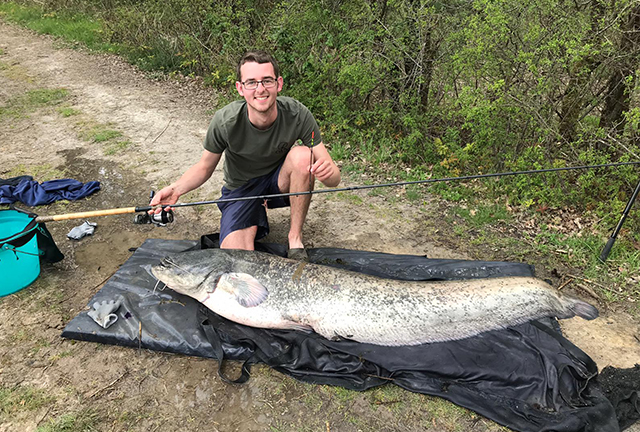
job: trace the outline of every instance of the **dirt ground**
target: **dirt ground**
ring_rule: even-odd
[[[90,298],[146,238],[195,239],[218,230],[219,212],[214,205],[177,210],[176,222],[165,228],[132,224],[132,215],[95,218],[98,226],[94,235],[73,243],[65,235],[78,221],[57,222],[46,224],[65,256],[64,261],[44,267],[39,278],[26,289],[0,300],[0,431],[66,430],[135,431],[141,430],[280,431],[418,431],[493,431],[505,429],[471,412],[435,398],[410,393],[390,386],[361,393],[324,386],[304,385],[265,367],[255,367],[251,381],[243,386],[225,385],[216,375],[217,363],[211,360],[65,340],[59,336],[67,322],[86,307]],[[23,107],[19,115],[0,117],[0,178],[29,173],[41,181],[64,177],[101,182],[102,190],[90,198],[33,209],[41,215],[145,205],[151,188],[157,190],[171,182],[199,158],[204,135],[216,103],[216,95],[193,79],[153,80],[116,57],[64,47],[52,39],[0,22],[0,107],[33,89],[67,89],[67,96],[56,105],[41,104]],[[335,247],[421,255],[437,258],[484,258],[474,246],[450,242],[449,231],[436,204],[415,205],[389,195],[325,194],[314,196],[304,234],[308,247]],[[608,310],[592,323],[575,318],[561,323],[568,338],[595,359],[600,366],[630,367],[640,360],[639,325],[630,314]],[[288,211],[271,209],[272,232],[267,241],[286,243]],[[182,198],[184,202],[216,198],[222,181],[219,169],[205,186]],[[554,280],[553,269],[537,267],[540,275]],[[100,132],[115,131],[108,139],[97,138]],[[359,184],[359,178],[347,178],[344,185]],[[509,259],[498,252],[492,258]],[[65,421],[74,428],[62,429]]]

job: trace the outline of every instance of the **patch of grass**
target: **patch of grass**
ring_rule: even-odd
[[[4,19],[21,25],[42,34],[48,34],[56,37],[66,45],[72,48],[83,46],[91,50],[116,54],[125,57],[129,62],[138,66],[143,70],[150,71],[159,79],[165,76],[167,70],[181,67],[179,59],[167,45],[169,42],[159,39],[156,46],[152,47],[110,42],[112,31],[104,21],[88,12],[80,13],[72,6],[67,5],[67,10],[47,11],[51,5],[21,4],[10,2],[0,2],[0,14]]]
[[[583,277],[598,284],[589,284],[592,289],[597,292],[607,301],[640,301],[640,291],[637,287],[637,281],[640,277],[640,251],[631,243],[625,239],[617,239],[605,264],[598,259],[605,244],[605,239],[595,235],[583,235],[579,237],[556,232],[544,226],[542,231],[531,242],[536,246],[538,254],[554,255],[555,259],[562,261],[571,267],[583,269]]]
[[[69,117],[81,114],[81,111],[70,107],[60,107],[59,109],[58,107],[58,112],[64,117]]]
[[[303,398],[301,399],[306,409],[311,410],[314,414],[318,414],[322,408],[325,404],[323,395],[325,391],[325,386],[319,386],[319,387],[311,389],[307,392],[305,392]]]
[[[283,432],[287,430],[287,426],[281,421],[276,419],[275,423],[277,424],[273,425],[270,425],[269,427],[269,431],[272,432]]]
[[[40,349],[49,347],[50,346],[50,342],[49,341],[41,337],[36,340],[35,345],[30,350],[31,354],[36,354]]]
[[[332,158],[339,161],[348,159],[350,155],[349,144],[344,145],[338,142],[331,144],[329,151]]]
[[[54,89],[47,89],[43,88],[39,89],[30,90],[25,93],[10,99],[4,106],[0,106],[0,121],[4,118],[12,118],[24,116],[42,107],[56,105],[68,98],[68,91],[62,88]]]
[[[363,174],[366,170],[365,167],[354,162],[346,160],[342,160],[341,171],[343,175],[354,176]],[[340,159],[335,159],[338,160]]]
[[[108,141],[122,136],[122,133],[120,131],[109,129],[104,129],[100,130],[94,130],[91,136],[93,141],[98,143]]]
[[[486,231],[487,230],[482,229],[477,232],[477,234],[475,237],[470,239],[470,244],[472,245],[476,245],[493,244],[489,242],[495,239]]]
[[[68,97],[68,90],[61,88],[56,89],[37,89],[28,91],[26,95],[26,99],[29,104],[38,106],[47,105],[51,105],[56,104]]]
[[[76,124],[80,130],[79,135],[80,138],[86,141],[97,143],[105,143],[114,140],[123,136],[122,132],[114,129],[112,124],[105,124],[84,120],[80,120]]]
[[[368,393],[370,406],[375,410],[377,410],[383,407],[396,414],[398,414],[404,410],[407,406],[407,401],[411,403],[411,398],[417,396],[416,394],[407,391],[398,386],[392,385],[384,385],[373,389]]]
[[[370,189],[367,193],[368,196],[375,197],[383,197],[387,195],[388,195],[388,189],[385,189],[380,188],[376,189]]]
[[[467,231],[464,226],[458,225],[454,225],[453,228],[453,233],[458,236],[463,236]]]
[[[22,344],[31,339],[31,333],[27,330],[23,328],[22,328],[17,331],[16,332],[9,335],[9,340],[12,342]]]
[[[1,386],[0,389],[0,419],[22,411],[31,411],[39,409],[41,407],[54,401],[53,397],[47,395],[45,391],[31,387],[26,386],[8,387]]]
[[[108,146],[104,151],[105,156],[106,155],[114,155],[128,148],[132,143],[130,140],[125,140],[121,141],[118,141],[113,144]]]
[[[60,200],[48,205],[48,206],[40,212],[43,214],[61,214],[79,211],[76,204],[68,200]],[[57,295],[55,290],[52,294]],[[88,197],[84,199],[87,200],[92,197]]]
[[[33,77],[29,75],[29,70],[18,64],[9,64],[4,62],[0,62],[0,74],[5,77],[13,81],[25,83],[33,83],[34,81]]]
[[[92,49],[108,51],[118,50],[118,46],[108,42],[108,33],[99,19],[75,13],[54,12],[46,13],[41,7],[33,5],[23,5],[12,2],[0,3],[0,13],[6,20],[17,23],[37,32],[56,36],[69,43],[80,42]]]
[[[72,355],[73,352],[71,350],[67,350],[62,352],[61,352],[54,355],[49,358],[50,363],[54,363],[61,359]]]
[[[342,387],[330,387],[330,390],[333,395],[334,400],[340,410],[348,406],[354,399],[358,393],[354,391],[346,389]]]
[[[408,200],[413,201],[418,201],[422,199],[424,195],[424,190],[420,186],[414,185],[409,185],[406,190],[406,196]]]
[[[35,89],[14,97],[8,100],[5,105],[0,106],[0,121],[4,118],[14,118],[26,116],[30,113],[35,111],[42,107],[56,105],[68,98],[68,91],[65,89]]]
[[[50,164],[32,165],[28,165],[20,164],[9,171],[3,174],[3,177],[8,178],[26,175],[30,175],[36,180],[40,182],[63,178],[66,176],[65,171],[51,166]]]
[[[145,76],[149,79],[157,81],[163,81],[167,79],[168,75],[165,71],[161,70],[153,70],[146,72]]]
[[[162,180],[158,180],[156,184],[156,190],[160,190],[167,186],[169,186],[172,182],[171,180],[165,179],[160,179]]]
[[[83,411],[65,414],[49,421],[45,424],[37,428],[36,432],[89,432],[96,431],[100,419],[94,411],[90,410],[83,410]]]
[[[11,106],[1,106],[0,109],[0,121],[7,118],[11,119],[18,118],[22,117],[24,115],[23,112],[19,109],[15,107]]]
[[[363,201],[361,197],[353,193],[343,192],[337,192],[336,194],[338,199],[357,205],[362,205],[364,201]]]
[[[530,234],[525,230],[514,236],[504,233],[503,227],[493,226],[495,221],[510,221],[509,213],[493,205],[488,208],[480,209],[474,214],[465,209],[455,209],[451,212],[457,216],[444,218],[456,235],[465,239],[467,244],[482,246],[476,249],[483,255],[479,259],[493,259],[531,262],[542,268],[560,268],[568,274],[572,273],[580,278],[575,281],[588,289],[592,289],[603,301],[609,303],[616,302],[627,306],[640,303],[640,289],[637,284],[640,279],[640,252],[637,239],[630,233],[624,233],[617,241],[605,264],[598,259],[607,239],[605,234],[584,230],[580,232],[565,232],[562,227],[541,224],[536,234]]]
[[[431,415],[433,422],[448,431],[463,431],[468,423],[463,421],[465,417],[473,417],[475,414],[464,408],[458,406],[444,399],[435,397],[426,397],[426,409]]]
[[[13,342],[23,343],[24,342],[30,339],[32,335],[31,334],[28,330],[24,328],[21,328],[17,331],[9,335],[9,340]]]
[[[576,282],[592,290],[606,303],[618,303],[627,305],[640,302],[640,289],[637,284],[640,279],[640,252],[637,239],[630,232],[618,239],[605,264],[600,261],[599,256],[607,240],[605,235],[585,230],[581,232],[565,232],[561,226],[544,225],[537,214],[532,215],[540,227],[536,234],[530,234],[525,231],[514,235],[506,234],[499,222],[511,222],[512,218],[511,213],[501,205],[477,205],[474,210],[460,207],[451,210],[445,220],[455,235],[463,239],[466,245],[472,246],[480,255],[477,259],[493,259],[522,261],[534,263],[542,268],[564,268],[567,274],[572,273],[585,280],[576,279]]]
[[[462,217],[471,227],[476,228],[494,224],[501,221],[507,221],[511,220],[511,215],[503,205],[495,205],[483,206],[479,206],[474,209],[463,208],[459,207],[454,209],[454,213]]]
[[[446,200],[450,201],[457,202],[468,199],[473,198],[476,192],[471,188],[460,185],[453,183],[445,183],[443,182],[439,183],[432,184],[429,191],[439,195]]]

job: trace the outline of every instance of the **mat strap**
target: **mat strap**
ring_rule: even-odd
[[[255,354],[256,350],[255,344],[252,347],[252,356],[242,364],[241,373],[240,377],[235,380],[227,377],[222,371],[222,368],[224,360],[224,351],[222,347],[222,342],[219,334],[217,330],[210,322],[208,318],[209,310],[203,306],[198,309],[199,320],[206,337],[210,344],[214,355],[218,362],[218,376],[225,382],[229,384],[244,384],[250,379],[250,366],[258,362],[258,360]]]

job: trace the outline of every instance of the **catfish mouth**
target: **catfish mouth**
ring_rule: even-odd
[[[201,281],[197,282],[197,276],[190,270],[179,265],[170,256],[162,259],[160,263],[151,267],[152,274],[160,281],[169,287],[173,289],[177,288],[181,290],[196,289]]]
[[[165,283],[165,285],[169,286],[169,279],[167,276],[167,267],[163,261],[161,263],[150,266],[150,271],[153,276],[159,281]]]
[[[188,295],[200,289],[202,284],[212,272],[197,272],[197,266],[178,264],[170,255],[161,260],[159,264],[151,266],[151,272],[155,278],[162,282],[168,287],[178,292]]]

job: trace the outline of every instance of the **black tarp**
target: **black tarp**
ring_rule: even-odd
[[[589,357],[560,334],[554,320],[537,321],[503,330],[490,332],[465,340],[406,347],[384,347],[348,341],[329,341],[313,333],[257,329],[236,324],[207,311],[197,301],[167,289],[159,291],[148,268],[166,255],[194,248],[215,246],[216,237],[196,241],[147,240],[89,302],[122,298],[123,304],[118,311],[118,321],[108,329],[102,329],[83,311],[68,324],[62,335],[67,338],[221,359],[244,360],[246,365],[260,361],[281,372],[306,382],[337,385],[358,391],[392,382],[408,390],[442,397],[518,431],[557,431],[614,432],[620,430],[613,405],[596,384],[597,366]],[[425,257],[326,248],[309,250],[310,261],[393,278],[419,280],[472,278],[516,275],[533,276],[533,266],[516,263],[429,259]],[[282,245],[256,244],[260,250],[283,255],[286,251]],[[139,341],[139,323],[142,327],[142,337]]]

